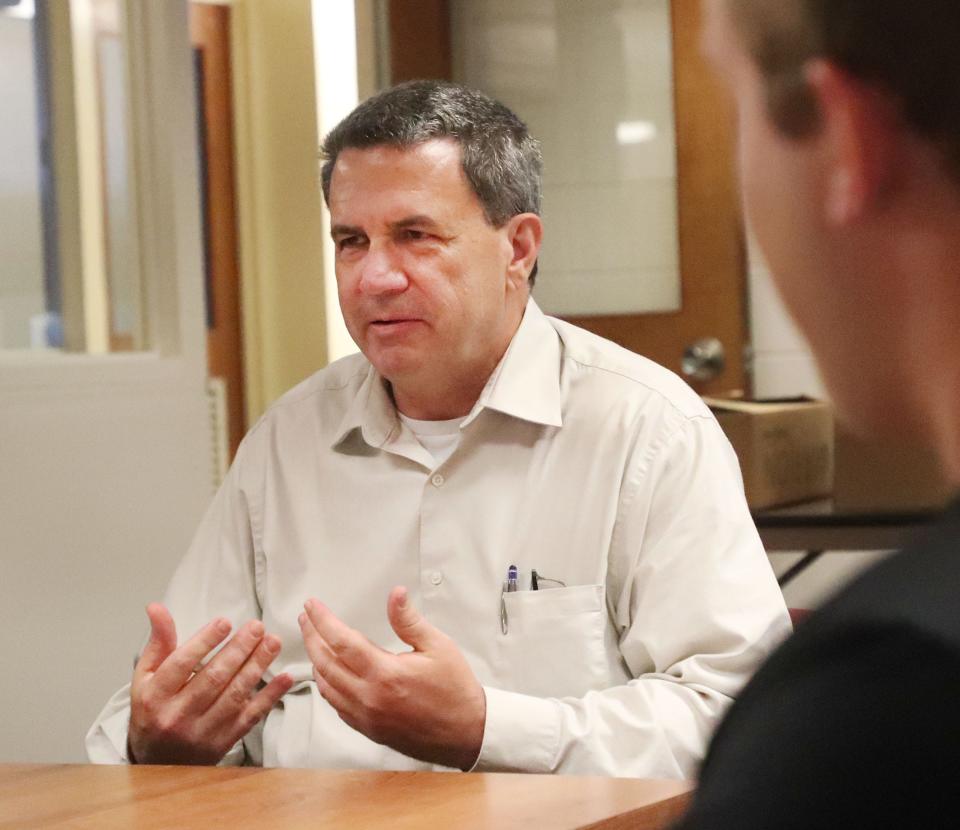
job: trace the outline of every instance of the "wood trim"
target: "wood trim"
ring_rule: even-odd
[[[201,49],[203,64],[203,97],[205,172],[206,207],[205,226],[210,285],[207,336],[208,374],[226,380],[229,454],[233,457],[245,431],[243,355],[240,296],[240,278],[234,173],[234,150],[230,45],[230,9],[227,5],[192,4],[191,9],[191,37],[195,46]]]
[[[450,29],[450,10],[448,0],[389,0],[390,83],[394,84],[413,79],[452,79],[452,47]]]

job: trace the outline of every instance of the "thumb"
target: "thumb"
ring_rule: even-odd
[[[161,603],[152,603],[147,606],[146,611],[151,624],[151,630],[150,637],[137,663],[136,669],[138,673],[155,671],[161,664],[177,647],[177,635],[174,621],[168,610]]]
[[[403,587],[397,587],[392,590],[388,598],[387,611],[391,626],[400,639],[405,643],[411,646],[417,651],[424,651],[430,648],[436,641],[438,630],[431,625],[409,601],[407,589]]]

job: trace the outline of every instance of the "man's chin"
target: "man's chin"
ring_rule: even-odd
[[[414,378],[421,372],[424,362],[420,355],[409,350],[392,349],[388,350],[374,349],[363,353],[381,376],[393,384]]]

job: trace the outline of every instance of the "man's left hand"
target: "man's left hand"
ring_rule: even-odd
[[[481,750],[486,712],[484,690],[453,640],[427,622],[409,602],[405,587],[393,588],[387,602],[388,619],[399,638],[414,649],[398,655],[384,650],[341,621],[318,600],[308,599],[299,620],[306,649],[313,665],[313,675],[320,692],[348,725],[376,742],[421,760],[467,770],[473,766]]]

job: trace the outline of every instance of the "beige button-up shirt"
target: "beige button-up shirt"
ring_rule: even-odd
[[[385,617],[390,587],[402,583],[430,622],[454,638],[486,690],[488,715],[477,769],[661,777],[691,777],[719,718],[737,690],[790,627],[784,604],[745,503],[735,455],[708,409],[679,378],[651,362],[573,326],[545,316],[532,300],[510,347],[463,424],[459,446],[440,467],[399,419],[383,380],[360,354],[336,362],[285,394],[250,432],[164,599],[184,636],[221,614],[238,624],[257,617],[285,643],[272,670],[291,672],[297,684],[228,758],[275,766],[421,769],[430,767],[373,742],[344,724],[316,690],[296,621],[306,597],[318,596],[343,620],[389,650],[404,650]],[[94,762],[124,762],[130,691],[126,686],[111,699],[87,735],[88,754]],[[509,565],[519,568],[518,591],[503,593]],[[540,590],[530,590],[532,569],[541,576]]]

